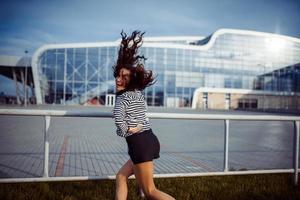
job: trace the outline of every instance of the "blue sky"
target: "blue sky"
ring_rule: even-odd
[[[24,50],[28,49],[31,56],[36,49],[44,44],[55,43],[86,42],[113,41],[119,38],[119,34],[122,29],[128,32],[138,29],[146,32],[146,36],[179,36],[183,35],[200,36],[206,36],[221,28],[231,28],[251,30],[281,34],[300,38],[300,0],[191,0],[119,0],[53,0],[49,1],[35,0],[2,0],[0,4],[0,54],[17,55],[24,55]]]

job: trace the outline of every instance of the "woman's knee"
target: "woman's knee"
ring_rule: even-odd
[[[124,181],[127,181],[128,177],[127,175],[122,173],[123,172],[118,172],[116,176],[116,181],[118,182],[122,181],[120,182]]]
[[[147,199],[152,199],[153,198],[155,193],[157,189],[154,187],[146,187],[148,188],[143,188],[143,191]]]

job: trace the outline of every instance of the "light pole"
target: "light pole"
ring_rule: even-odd
[[[266,80],[265,82],[266,74],[265,69],[266,65],[264,63],[263,68],[263,112],[265,112],[265,88],[266,90],[265,84]]]
[[[25,55],[25,85],[24,90],[25,88],[24,94],[25,92],[24,97],[24,106],[27,107],[27,75],[28,71],[27,67],[28,69],[28,65],[27,61],[28,62],[27,58],[28,50],[26,50],[24,51]]]

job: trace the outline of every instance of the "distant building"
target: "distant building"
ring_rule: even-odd
[[[186,107],[220,109],[300,109],[300,72],[299,68],[300,58],[300,39],[274,34],[250,31],[226,29],[221,29],[207,37],[169,37],[145,38],[141,51],[148,59],[145,64],[147,68],[153,70],[157,77],[156,84],[146,89],[145,94],[148,105],[153,106],[178,107]],[[97,104],[113,105],[115,89],[112,68],[116,61],[120,40],[112,42],[43,45],[34,54],[32,60],[32,67],[37,104],[86,104],[96,100]]]
[[[27,56],[18,56],[4,55],[0,55],[0,75],[6,78],[7,82],[2,85],[0,83],[0,104],[19,104],[17,105],[25,104],[23,105],[32,104],[36,104],[34,92],[34,86],[31,68],[31,58]],[[16,89],[13,91],[10,89],[12,88]]]

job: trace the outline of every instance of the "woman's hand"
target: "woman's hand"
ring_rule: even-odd
[[[143,127],[142,124],[139,124],[135,127],[130,127],[128,131],[130,133],[135,133],[133,134],[140,132],[141,131]]]

